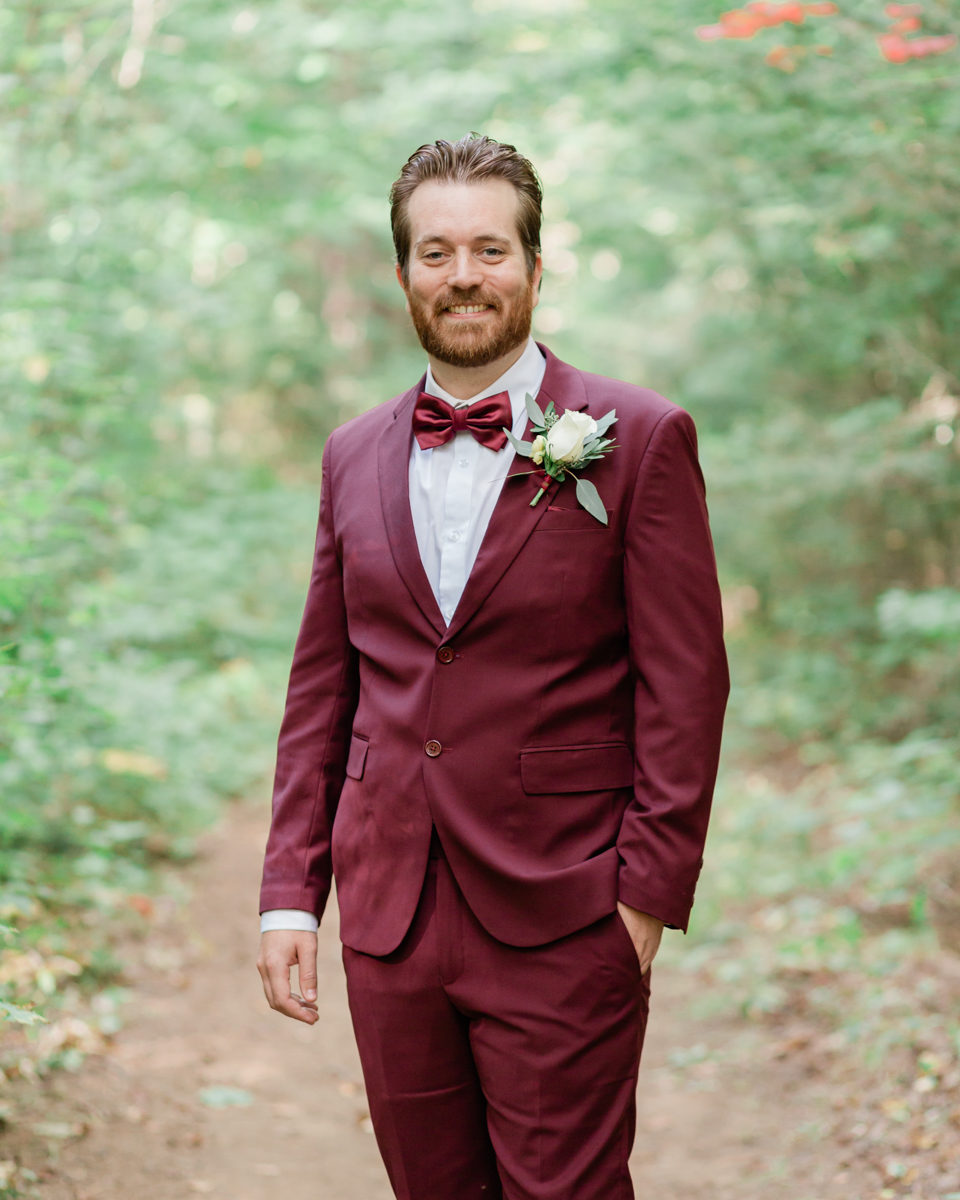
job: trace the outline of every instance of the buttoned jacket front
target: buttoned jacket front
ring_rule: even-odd
[[[718,589],[693,425],[687,413],[650,391],[578,371],[544,351],[548,361],[538,403],[600,416],[615,407],[617,450],[587,468],[609,514],[605,527],[576,504],[573,479],[552,486],[536,507],[526,461],[514,459],[458,607],[446,627],[422,566],[410,513],[408,479],[412,407],[422,385],[336,429],[325,447],[319,524],[312,578],[294,658],[279,745],[272,821],[260,909],[305,909],[321,915],[335,873],[343,941],[355,950],[382,956],[396,948],[410,924],[421,890],[434,825],[469,907],[492,936],[515,946],[543,945],[611,913],[619,899],[672,925],[686,927],[705,839],[728,685]]]

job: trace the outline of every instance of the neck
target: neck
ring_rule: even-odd
[[[519,360],[527,346],[526,338],[518,346],[499,358],[482,366],[470,368],[459,368],[440,361],[433,356],[429,355],[432,377],[443,390],[458,400],[469,400],[491,385]]]

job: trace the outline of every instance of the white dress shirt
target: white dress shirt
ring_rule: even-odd
[[[516,453],[508,442],[498,453],[482,445],[468,432],[463,430],[442,446],[422,450],[413,438],[409,466],[410,508],[420,555],[429,581],[445,621],[449,624],[468,580],[505,479]],[[469,400],[457,400],[435,383],[429,366],[424,390],[458,408],[507,390],[512,410],[514,436],[521,437],[526,425],[525,394],[537,397],[546,368],[545,358],[531,337],[519,359],[498,380]],[[314,932],[319,926],[315,914],[302,910],[271,910],[261,915],[261,931],[285,929]]]
[[[409,467],[409,491],[411,512],[421,559],[445,621],[449,624],[469,577],[504,481],[516,454],[509,442],[498,453],[480,444],[469,432],[460,432],[442,446],[422,451],[414,438]],[[525,394],[537,395],[545,370],[545,359],[531,338],[519,360],[501,377],[469,401],[458,401],[437,384],[428,368],[425,391],[459,408],[507,390],[513,415],[512,432],[520,438],[526,425]]]

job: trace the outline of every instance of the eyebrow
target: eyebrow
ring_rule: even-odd
[[[511,238],[499,234],[491,233],[487,233],[478,235],[472,239],[474,243],[489,242],[494,242],[504,244],[509,244]],[[414,244],[414,248],[433,242],[449,243],[449,239],[441,234],[428,234],[418,239]]]

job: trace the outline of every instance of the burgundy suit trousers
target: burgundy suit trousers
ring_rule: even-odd
[[[349,999],[377,1140],[398,1200],[630,1200],[634,1195],[627,1164],[634,1136],[637,1073],[648,1008],[649,976],[641,977],[636,952],[617,912],[547,945],[518,948],[495,940],[471,913],[444,857],[432,858],[414,920],[398,949],[381,958],[343,948]]]

